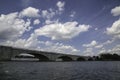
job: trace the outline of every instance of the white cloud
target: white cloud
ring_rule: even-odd
[[[102,48],[103,46],[101,43],[100,45],[96,45],[95,48]]]
[[[35,19],[33,23],[35,25],[39,24],[40,22],[40,20],[39,19]]]
[[[112,39],[111,40],[107,40],[106,42],[101,43],[101,48],[99,49],[99,53],[117,53],[117,54],[120,54],[119,52],[120,52],[120,46],[119,45],[116,45],[116,46],[110,49],[105,49],[105,47],[104,47],[105,45],[109,45],[109,44],[113,45],[117,39],[119,40],[120,39],[120,19],[116,20],[112,25],[111,27],[108,27],[106,28],[106,33],[107,35],[111,35],[112,36]],[[120,6],[118,6],[114,8],[111,11],[112,14],[113,14],[113,16],[119,16],[120,15]],[[97,48],[97,45],[96,48]],[[102,46],[104,46],[102,47]],[[100,46],[100,45],[99,45]],[[107,48],[107,47],[106,48]]]
[[[42,10],[42,17],[45,18],[49,19],[53,18],[53,15],[54,17],[56,13],[51,9],[47,10]]]
[[[114,16],[119,16],[120,14],[120,6],[118,6],[114,8],[111,10],[111,12],[113,15]]]
[[[112,49],[108,50],[108,53],[110,50],[111,53],[115,53],[120,55],[120,45],[119,44],[117,45]]]
[[[40,43],[38,39],[37,38],[38,36],[32,33],[31,35],[26,41],[25,47],[31,48],[35,49],[39,44]]]
[[[47,41],[43,44],[45,44],[45,48],[42,48],[42,50],[46,51],[55,52],[69,54],[79,54],[80,52],[81,51],[74,48],[74,47],[69,45],[65,45],[61,43],[56,42],[58,43],[53,43],[49,41]]]
[[[33,8],[34,7],[29,7],[20,12],[20,16],[22,17],[26,16],[27,17],[39,17],[40,16],[39,13],[39,9]]]
[[[85,50],[83,52],[85,56],[93,56],[98,55],[102,53],[115,53],[120,54],[119,52],[120,46],[114,47],[108,50],[106,46],[107,45],[109,45],[110,43],[110,45],[115,43],[112,43],[116,40],[114,39],[111,40],[108,40],[102,43],[98,43],[98,42],[94,40],[92,41],[88,44],[84,44],[81,46],[85,47]]]
[[[108,52],[107,51],[105,48],[101,48],[103,49],[99,50],[98,54],[99,52],[99,54],[104,53]]]
[[[74,18],[73,17],[75,16],[76,12],[74,11],[70,14],[70,17]]]
[[[119,45],[115,45],[113,48],[109,49],[108,50],[103,48],[103,50],[100,50],[100,53],[108,53],[115,54],[119,54],[120,56],[120,45],[118,44]]]
[[[103,44],[100,44],[96,41],[94,40],[92,41],[88,44],[84,44],[81,46],[86,47],[85,51],[83,51],[84,55],[87,56],[91,56],[99,54],[94,52],[95,50],[96,52],[96,49],[100,49],[103,48]],[[94,50],[94,51],[93,51],[93,50]]]
[[[53,40],[61,40],[70,39],[74,37],[79,35],[81,32],[85,32],[89,30],[88,29],[91,27],[88,25],[77,25],[79,24],[75,21],[73,22],[68,22],[61,24],[63,23],[57,23],[46,25],[36,30],[35,31],[35,32],[37,35],[49,37]]]
[[[0,44],[5,45],[16,47],[23,48],[32,49],[36,49],[41,42],[42,44],[42,41],[39,41],[37,38],[38,36],[32,33],[28,39],[19,39],[19,38],[15,40],[7,40],[4,42]]]
[[[101,48],[103,49],[99,50],[99,54],[104,53],[106,53],[115,54],[113,53],[118,54],[120,55],[120,45],[118,44],[117,46],[116,44],[113,48],[109,49]]]
[[[61,13],[64,9],[65,2],[60,2],[60,0],[57,4],[58,8],[58,10],[49,9],[47,10],[43,10],[41,11],[41,15],[38,13],[40,13],[39,9],[33,8],[34,7],[29,7],[25,9],[24,9],[20,12],[11,13],[6,15],[2,14],[0,17],[0,38],[6,40],[2,42],[0,42],[0,44],[12,46],[22,48],[33,49],[46,51],[62,53],[71,54],[76,54],[80,53],[80,50],[79,50],[74,47],[70,45],[66,45],[62,43],[55,43],[48,41],[42,41],[38,40],[39,35],[40,36],[43,36],[51,38],[53,40],[61,40],[70,39],[75,37],[79,35],[80,33],[88,31],[88,30],[90,27],[90,25],[88,25],[82,24],[82,25],[75,21],[71,22],[60,23],[58,18],[56,21],[53,17],[59,14],[60,11]],[[22,39],[20,38],[25,32],[30,30],[31,26],[30,25],[32,20],[34,19],[33,24],[35,25],[40,23],[38,17],[43,18],[45,19],[45,23],[46,23],[43,27],[39,27],[41,28],[35,30],[35,34],[34,31],[30,36],[30,37],[26,39]],[[31,19],[22,19],[25,18],[31,18],[29,17],[34,17],[34,18],[30,20]],[[72,18],[75,14],[74,11],[71,15]],[[38,19],[35,19],[36,18]]]
[[[21,48],[31,49],[36,50],[42,51],[53,52],[59,53],[72,54],[79,54],[80,52],[81,51],[74,48],[74,47],[69,45],[65,45],[61,43],[57,43],[59,42],[55,43],[48,41],[39,41],[37,38],[38,36],[34,34],[30,34],[32,35],[27,39],[19,39],[15,41],[11,41],[9,40],[1,44],[3,44],[4,45],[16,47]]]
[[[98,29],[99,28],[95,28],[96,32]]]
[[[8,39],[14,39],[19,37],[26,31],[30,30],[31,27],[30,26],[31,23],[29,19],[26,21],[18,17],[19,13],[18,15],[18,12],[14,12],[16,13],[11,13],[6,15],[2,14],[1,13],[0,20],[0,38],[5,40]]]
[[[111,35],[115,38],[119,38],[120,40],[120,19],[116,21],[112,24],[112,26],[106,29],[106,33],[109,35]]]
[[[59,11],[63,11],[64,9],[65,2],[58,1],[57,4],[56,4],[59,10]]]
[[[91,43],[87,44],[83,44],[83,47],[94,47],[98,44],[94,39]]]
[[[87,49],[83,52],[84,54],[84,56],[93,56],[94,55],[93,48],[85,48]]]
[[[113,37],[112,40],[108,40],[101,44],[104,45],[112,44],[115,40]]]
[[[44,17],[48,16],[46,15],[49,14],[47,10],[43,10],[42,12],[42,16]]]
[[[14,47],[25,48],[26,39],[25,41],[25,39],[17,39],[19,40],[11,41],[13,40],[8,40],[2,43],[2,45],[13,46]]]
[[[55,22],[53,21],[52,21],[48,19],[48,20],[45,21],[45,24],[50,24]]]
[[[45,25],[46,23],[47,25],[50,24],[58,23],[59,22],[58,18],[57,20],[53,20],[48,19],[45,21]]]

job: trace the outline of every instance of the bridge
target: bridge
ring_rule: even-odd
[[[26,53],[32,55],[34,55],[36,59],[37,57],[39,60],[40,61],[79,61],[87,58],[85,58],[85,57],[77,55],[65,54],[50,52],[41,51],[33,50],[25,49],[13,47],[5,46],[0,46],[0,61],[10,61],[11,59],[16,57],[17,56],[22,53]]]

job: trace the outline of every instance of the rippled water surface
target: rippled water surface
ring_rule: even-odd
[[[95,61],[97,62],[0,62],[0,80],[120,80],[120,61],[111,61],[99,62]]]

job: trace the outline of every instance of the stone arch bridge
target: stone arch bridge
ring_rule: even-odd
[[[65,61],[76,61],[81,60],[81,56],[83,59],[83,56],[74,55],[66,54],[57,53],[49,52],[39,51],[35,50],[31,50],[18,48],[5,46],[0,46],[0,61],[3,60],[1,61],[11,60],[12,58],[16,58],[14,57],[22,53],[25,53],[33,55],[37,58],[40,60],[38,61],[60,61],[58,60]]]

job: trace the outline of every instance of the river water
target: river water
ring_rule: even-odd
[[[85,62],[0,62],[0,80],[120,80],[120,61],[103,61],[105,62],[99,61],[90,61],[92,62],[87,61]]]

